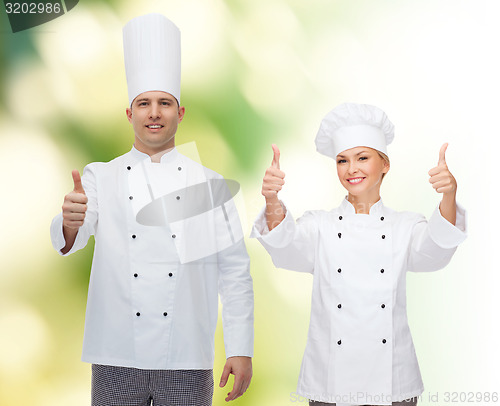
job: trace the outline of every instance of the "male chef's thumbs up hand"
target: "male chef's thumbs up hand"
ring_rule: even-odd
[[[74,189],[65,196],[62,208],[63,222],[63,227],[76,230],[83,225],[87,208],[88,199],[83,188],[80,175],[77,170],[73,170],[72,174],[74,185]]]
[[[263,179],[262,191],[262,195],[265,197],[267,202],[273,201],[277,201],[277,193],[281,190],[284,183],[285,173],[280,170],[279,160],[280,156],[280,152],[278,148],[275,144],[272,144],[273,154],[274,154],[272,162],[270,167],[266,169],[265,175]]]
[[[445,155],[448,144],[446,143],[442,145],[440,150],[439,155],[438,165],[430,170],[428,173],[430,177],[429,181],[437,192],[446,195],[455,195],[457,188],[457,183],[454,177],[449,170],[446,162]]]

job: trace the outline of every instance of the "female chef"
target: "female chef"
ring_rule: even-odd
[[[338,208],[328,211],[308,211],[295,222],[290,211],[277,195],[284,184],[285,174],[279,168],[279,149],[273,144],[274,158],[263,179],[262,193],[266,200],[266,206],[256,220],[252,232],[267,249],[276,267],[314,274],[309,332],[296,393],[311,400],[309,405],[416,405],[418,396],[423,392],[423,385],[408,324],[406,310],[406,271],[425,272],[441,269],[448,264],[458,245],[466,236],[466,212],[455,200],[457,185],[445,162],[446,143],[440,150],[438,165],[429,171],[430,182],[436,191],[442,194],[442,200],[428,221],[422,215],[410,212],[397,212],[383,205],[379,192],[382,180],[390,167],[386,146],[394,139],[394,127],[383,111],[374,106],[359,104],[344,104],[335,108],[323,119],[315,141],[319,152],[335,159],[339,180],[348,193]]]

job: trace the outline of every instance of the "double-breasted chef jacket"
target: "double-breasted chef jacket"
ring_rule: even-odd
[[[251,236],[257,237],[271,256],[276,267],[314,274],[309,332],[296,393],[313,400],[341,404],[389,404],[416,396],[423,392],[423,385],[408,324],[406,310],[406,271],[423,272],[437,270],[447,265],[459,244],[466,238],[466,212],[458,205],[456,227],[444,219],[437,208],[428,221],[422,215],[409,212],[397,212],[384,206],[381,200],[372,206],[369,214],[357,214],[349,201],[345,198],[339,207],[330,211],[309,211],[295,222],[288,208],[283,221],[271,231],[267,227],[264,208],[256,219]]]
[[[132,202],[142,199],[148,205],[148,198],[144,198],[141,182],[131,180],[131,175],[141,165],[149,173],[157,172],[148,191],[154,193],[154,182],[163,179],[162,193],[181,191],[192,185],[223,177],[180,154],[175,148],[162,156],[160,163],[152,163],[149,156],[134,148],[129,152],[107,163],[91,163],[84,168],[82,183],[88,199],[88,207],[85,220],[68,255],[85,247],[91,234],[95,236],[95,246],[89,285],[82,358],[84,362],[147,369],[212,369],[214,359],[214,336],[218,315],[218,295],[223,305],[222,316],[226,356],[253,356],[253,290],[249,267],[249,261],[235,207],[232,201],[201,214],[161,226],[149,226],[137,222],[136,215],[139,207]],[[60,253],[65,244],[62,232],[62,215],[58,214],[51,224],[52,245]],[[180,208],[184,203],[180,193],[177,197]]]

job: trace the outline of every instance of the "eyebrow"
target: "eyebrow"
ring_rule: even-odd
[[[366,153],[370,151],[367,150],[363,150],[359,152],[355,155],[357,156],[363,153]],[[345,158],[345,156],[340,154],[336,156],[338,157],[336,158]]]
[[[160,101],[168,101],[173,102],[174,100],[173,98],[163,97],[157,100]],[[139,103],[145,101],[149,101],[152,99],[148,98],[140,98],[142,99],[137,99],[136,102]]]

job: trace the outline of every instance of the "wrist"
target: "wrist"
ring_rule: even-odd
[[[274,195],[269,197],[265,197],[266,203],[273,204],[279,202],[279,198],[278,198],[277,194]]]
[[[447,193],[443,193],[442,201],[443,201],[447,202],[452,203],[456,201],[456,189],[455,191]]]

